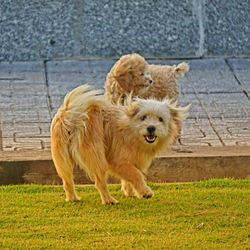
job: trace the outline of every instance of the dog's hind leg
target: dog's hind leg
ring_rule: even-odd
[[[124,194],[126,197],[135,197],[135,193],[131,184],[128,182],[124,180],[122,180],[121,183],[121,190]]]
[[[98,141],[98,139],[97,138],[97,143],[93,145],[89,148],[82,144],[80,150],[79,148],[79,152],[84,152],[84,154],[76,154],[75,157],[80,168],[84,169],[88,174],[91,179],[95,182],[95,186],[101,197],[102,203],[103,204],[113,204],[117,203],[117,200],[116,200],[110,195],[107,184],[108,164],[105,157],[104,149]]]
[[[116,204],[118,201],[111,196],[109,192],[106,180],[107,179],[103,176],[95,176],[95,185],[101,197],[102,203],[102,204],[107,205],[111,204]]]
[[[73,173],[71,176],[67,176],[67,178],[64,178],[63,181],[63,185],[66,195],[66,201],[78,201],[82,199],[76,194],[74,181],[73,178]]]
[[[76,194],[74,181],[73,178],[73,170],[74,166],[73,163],[70,158],[67,151],[62,152],[58,152],[57,149],[53,150],[53,146],[52,148],[52,153],[53,159],[58,175],[59,175],[63,182],[63,187],[66,194],[66,201],[79,201],[80,197]]]

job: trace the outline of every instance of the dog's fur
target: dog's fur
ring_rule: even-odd
[[[153,65],[146,62],[145,58],[138,54],[135,53],[122,56],[115,64],[107,75],[105,85],[105,94],[108,100],[110,100],[113,104],[123,100],[122,99],[125,95],[132,92],[133,96],[137,96],[143,98],[155,98],[159,100],[166,98],[170,99],[173,101],[177,101],[179,97],[180,90],[179,81],[189,70],[189,65],[183,62],[177,65],[170,66],[168,65]]]
[[[149,198],[153,195],[152,191],[146,184],[144,176],[151,163],[152,160],[160,150],[171,145],[178,132],[176,123],[187,117],[189,106],[182,108],[165,100],[161,101],[136,99],[137,100],[127,100],[126,106],[118,105],[113,105],[101,94],[101,90],[93,90],[89,85],[82,85],[67,94],[62,105],[59,109],[52,122],[51,127],[51,144],[52,156],[57,172],[62,179],[67,201],[75,201],[80,199],[76,193],[73,178],[73,169],[76,165],[85,170],[94,182],[96,187],[100,194],[103,204],[113,204],[117,202],[109,193],[106,180],[109,174],[116,176],[122,180],[122,190],[126,196],[133,196]]]
[[[184,62],[177,65],[170,66],[168,65],[156,65],[150,64],[148,67],[148,72],[149,74],[152,78],[154,83],[153,83],[145,93],[140,96],[142,98],[151,98],[153,97],[158,99],[159,100],[166,98],[170,99],[173,101],[178,101],[180,93],[180,88],[179,81],[189,70],[189,65]]]

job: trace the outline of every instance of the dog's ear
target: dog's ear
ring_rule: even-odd
[[[189,66],[187,63],[184,62],[179,64],[174,68],[174,70],[179,77],[183,77],[185,74],[186,73],[188,72],[190,67]]]
[[[123,90],[127,92],[131,92],[132,90],[132,77],[131,73],[128,72],[124,74],[116,75],[114,76],[117,81],[119,85]]]
[[[135,102],[132,102],[128,105],[126,109],[126,113],[129,117],[133,117],[134,116],[139,112],[139,103],[137,101],[133,101]]]
[[[171,115],[174,120],[180,121],[184,120],[188,117],[189,111],[191,107],[191,104],[188,105],[184,107],[176,107],[176,103],[172,104],[169,104],[169,107]]]

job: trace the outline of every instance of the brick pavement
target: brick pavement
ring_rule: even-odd
[[[103,86],[105,76],[114,62],[113,60],[87,60],[83,61],[63,61],[35,62],[16,62],[10,63],[0,62],[0,151],[18,151],[27,149],[34,150],[50,149],[50,121],[61,102],[66,92],[82,83],[92,83],[99,87]],[[242,146],[250,146],[250,59],[197,59],[188,61],[192,69],[181,82],[182,89],[181,104],[193,103],[189,118],[184,123],[183,135],[180,143],[185,146],[205,146],[209,147]],[[179,62],[172,60],[152,60],[151,63],[171,64]]]

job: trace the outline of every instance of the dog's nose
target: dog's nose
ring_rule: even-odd
[[[153,80],[149,80],[149,83],[152,84],[153,84]]]
[[[151,134],[153,134],[155,132],[156,128],[153,126],[149,126],[148,128],[147,126],[147,131]]]

